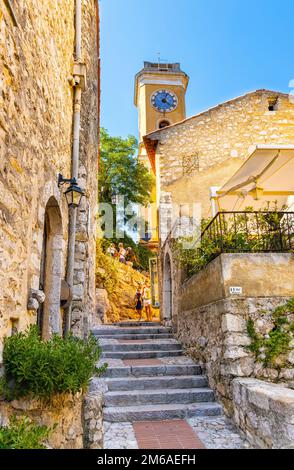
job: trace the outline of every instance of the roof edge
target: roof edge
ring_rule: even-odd
[[[238,100],[241,99],[245,98],[247,96],[265,92],[270,93],[286,96],[290,96],[288,95],[290,94],[282,92],[273,90],[265,89],[256,89],[258,90],[251,91],[225,101],[217,104],[207,109],[176,123],[173,124],[169,126],[167,126],[162,129],[158,129],[146,135],[146,137],[151,138],[152,135],[159,132],[162,132],[168,129],[182,124],[186,122],[201,116],[211,111]]]

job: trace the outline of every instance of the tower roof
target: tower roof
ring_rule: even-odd
[[[180,68],[180,63],[163,63],[159,62],[153,63],[155,62],[149,62],[145,61],[144,63],[144,67],[141,71],[150,71],[152,72],[156,71],[165,72],[171,71],[169,72],[182,72]]]

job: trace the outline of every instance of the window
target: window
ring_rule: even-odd
[[[271,113],[272,112],[277,110],[278,97],[274,96],[276,97],[272,97],[268,98],[268,109]]]
[[[160,121],[159,125],[159,129],[162,129],[166,127],[170,126],[170,122],[166,120],[161,120],[163,121]]]

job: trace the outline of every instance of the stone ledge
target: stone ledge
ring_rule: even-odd
[[[246,435],[247,439],[253,444],[260,448],[286,449],[290,449],[294,448],[294,391],[282,385],[271,383],[249,378],[238,378],[233,380],[233,397],[234,419],[236,423]]]

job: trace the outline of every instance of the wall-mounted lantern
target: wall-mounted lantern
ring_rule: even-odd
[[[58,187],[59,187],[64,184],[69,184],[69,185],[68,189],[64,192],[69,207],[79,207],[82,198],[85,194],[83,190],[78,186],[76,178],[67,179],[65,178],[60,174],[58,176]]]

